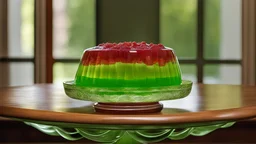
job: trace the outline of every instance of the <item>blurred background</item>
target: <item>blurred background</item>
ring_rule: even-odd
[[[163,44],[174,49],[179,59],[183,76],[183,79],[191,80],[195,82],[213,84],[249,84],[243,81],[243,75],[246,75],[247,67],[243,66],[243,47],[242,42],[243,38],[242,27],[242,0],[138,0],[131,0],[127,1],[121,0],[48,0],[44,1],[28,0],[1,0],[1,26],[0,67],[0,86],[6,86],[29,85],[36,83],[52,83],[61,84],[65,81],[74,79],[77,68],[84,49],[91,47],[103,42],[138,41],[143,41]],[[252,79],[251,84],[255,84],[255,69],[249,69],[249,71],[253,71],[253,76],[246,79]],[[255,68],[255,56],[248,59],[252,62]]]
[[[62,85],[62,82],[74,79],[79,63],[81,57],[84,50],[104,42],[140,41],[144,41],[148,43],[161,43],[169,47],[173,48],[178,57],[182,72],[183,79],[191,80],[196,83],[217,84],[234,84],[255,85],[256,81],[256,36],[256,4],[255,0],[0,0],[0,87],[30,85],[37,83],[52,83]],[[0,118],[0,141],[15,142],[68,142],[60,137],[56,137],[48,136],[33,128],[22,123]],[[244,124],[236,125],[236,127],[220,131],[211,135],[192,141],[194,137],[190,137],[189,142],[222,141],[238,141],[244,143],[244,141],[255,142],[255,126]],[[233,91],[238,95],[234,95],[233,104],[237,104],[240,99],[235,99],[240,93],[240,91]],[[187,101],[184,105],[191,106],[191,101]],[[221,96],[216,96],[210,100],[217,100]],[[231,99],[225,99],[223,105]]]

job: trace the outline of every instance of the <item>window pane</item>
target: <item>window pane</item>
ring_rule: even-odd
[[[75,64],[76,63],[55,63],[53,69],[53,76],[54,74],[53,81],[54,83],[61,84],[65,81],[67,81],[74,80],[77,69],[78,69],[79,63]]]
[[[34,0],[8,0],[8,51],[5,55],[5,56],[12,57],[33,57],[34,55]]]
[[[82,53],[85,48],[91,47],[95,45],[95,0],[53,0],[53,53],[54,57],[75,57],[80,58]]]
[[[1,78],[0,82],[0,86],[11,86],[28,85],[32,85],[34,82],[34,67],[33,63],[27,62],[14,62],[8,63],[0,62],[0,69],[1,67],[0,74],[0,78]]]
[[[204,31],[205,37],[204,36],[205,43],[204,41],[205,51],[204,56],[209,59],[241,59],[241,0],[205,0],[205,27]]]
[[[214,65],[206,65],[204,68],[205,75],[204,76],[204,83],[219,84],[241,84],[241,66],[237,64],[232,64],[228,65],[226,64],[218,65],[212,64]]]
[[[196,65],[188,64],[180,64],[182,75],[182,79],[185,80],[189,80],[195,82],[197,82],[197,78],[196,73],[197,72]]]
[[[197,15],[196,17],[197,5],[197,1],[195,0],[161,0],[160,3],[160,42],[165,45],[174,49],[176,53],[179,58],[195,58],[196,56],[196,42],[197,36],[196,27]]]

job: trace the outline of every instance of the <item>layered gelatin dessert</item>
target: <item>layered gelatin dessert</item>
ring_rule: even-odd
[[[166,47],[161,44],[150,44],[143,42],[123,42],[119,43],[104,43],[94,47],[86,49],[83,54],[78,68],[74,80],[64,82],[64,88],[67,95],[72,98],[89,101],[111,103],[122,103],[157,102],[163,100],[168,100],[182,98],[186,96],[190,93],[192,82],[190,81],[182,80],[180,68],[178,61],[173,49]]]
[[[160,44],[148,44],[144,42],[137,43],[135,42],[124,42],[122,43],[104,43],[92,48],[85,50],[75,78],[75,82],[77,86],[96,87],[154,87],[167,86],[180,85],[182,81],[181,78],[181,74],[179,64],[176,56],[171,48],[167,48]]]

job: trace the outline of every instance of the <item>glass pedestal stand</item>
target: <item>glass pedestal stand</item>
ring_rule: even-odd
[[[73,141],[85,138],[96,142],[105,143],[121,143],[119,144],[128,143],[148,143],[159,142],[165,140],[165,139],[178,140],[184,139],[190,135],[193,136],[203,136],[218,129],[223,128],[227,128],[233,125],[236,122],[221,121],[223,122],[215,121],[217,122],[195,123],[190,124],[188,123],[173,125],[122,125],[97,125],[83,124],[65,123],[57,122],[26,120],[22,120],[27,124],[37,129],[42,132],[52,136],[60,136],[68,140]]]

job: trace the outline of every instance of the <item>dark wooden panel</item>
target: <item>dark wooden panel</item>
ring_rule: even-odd
[[[157,43],[159,42],[159,1],[155,0],[138,0],[140,1],[134,0],[125,1],[115,0],[97,0],[97,9],[96,7],[97,13],[97,43],[108,42],[134,41],[143,41]]]

